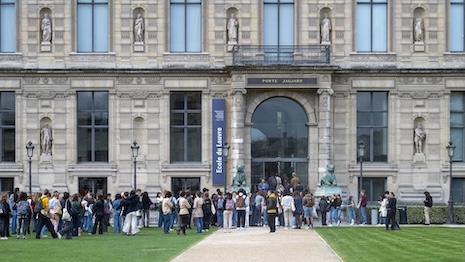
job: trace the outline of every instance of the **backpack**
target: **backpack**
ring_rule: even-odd
[[[28,209],[30,208],[28,202],[26,201],[20,201],[17,205],[17,214],[20,215],[28,215],[29,211]]]
[[[109,202],[107,201],[105,201],[104,204],[104,214],[108,215],[109,214],[111,213],[110,208]]]
[[[224,202],[224,198],[218,198],[217,209],[218,210],[223,210]]]
[[[226,210],[234,210],[234,201],[231,199],[227,199],[226,202]]]
[[[35,213],[40,213],[42,211],[43,207],[42,198],[40,198],[36,203],[35,201],[34,212]]]
[[[307,195],[306,198],[306,207],[313,207],[314,205],[314,200],[312,196],[311,195]]]
[[[243,197],[242,196],[238,196],[238,198],[236,200],[236,207],[241,208],[245,206],[245,202]]]

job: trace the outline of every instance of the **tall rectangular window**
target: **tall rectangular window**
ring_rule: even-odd
[[[363,160],[369,162],[387,162],[388,136],[388,92],[357,92],[357,143],[362,140],[365,145],[365,155]]]
[[[108,52],[108,0],[78,0],[77,5],[77,52]]]
[[[170,52],[201,52],[202,40],[202,19],[201,0],[170,0]]]
[[[201,92],[171,92],[170,97],[170,162],[201,162],[202,143],[201,142],[202,115],[201,98]]]
[[[357,0],[356,41],[356,50],[359,52],[387,52],[387,29],[388,25],[387,16],[387,0]]]
[[[103,91],[99,92],[82,91],[77,93],[77,134],[78,162],[108,162],[108,122],[109,104],[108,92]]]
[[[465,7],[464,0],[450,0],[450,19],[449,23],[450,33],[450,52],[465,52],[464,46],[465,38],[464,39],[465,29],[464,25],[465,23]]]
[[[0,92],[0,132],[1,162],[15,162],[15,92]]]
[[[450,100],[450,140],[456,147],[454,153],[453,160],[463,162],[464,160],[464,143],[465,121],[465,92],[452,92]]]
[[[276,62],[281,61],[292,62],[294,39],[294,0],[264,0],[264,34],[265,56],[266,62]]]
[[[15,23],[16,19],[15,4],[15,0],[0,0],[0,52],[16,52],[15,44],[16,38],[16,25]]]

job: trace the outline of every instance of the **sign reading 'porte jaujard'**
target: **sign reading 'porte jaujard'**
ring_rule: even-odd
[[[315,76],[314,78],[247,78],[247,84],[250,85],[314,85],[318,84],[318,80]]]

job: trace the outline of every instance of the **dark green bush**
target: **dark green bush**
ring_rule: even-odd
[[[430,211],[430,224],[442,224],[447,223],[448,213],[448,206],[433,206]],[[408,224],[424,224],[424,206],[407,206],[407,220]],[[454,222],[458,224],[465,224],[465,207],[461,206],[454,206]],[[367,220],[370,225],[371,221],[371,210],[379,210],[379,207],[371,206],[367,206]],[[357,220],[359,217],[359,213],[358,209],[356,210]],[[397,212],[397,219],[399,222],[399,212]],[[378,220],[379,223],[379,217]]]

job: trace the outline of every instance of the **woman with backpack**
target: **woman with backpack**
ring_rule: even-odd
[[[293,195],[294,197],[294,201],[295,211],[293,212],[295,219],[296,226],[295,229],[301,229],[302,223],[303,205],[303,201],[301,196],[301,192],[297,191],[295,191]]]
[[[19,197],[19,201],[17,204],[17,223],[18,227],[16,233],[17,231],[17,239],[21,238],[20,237],[20,234],[22,231],[23,235],[23,239],[26,239],[27,229],[28,225],[27,220],[28,222],[28,215],[29,215],[31,211],[30,206],[27,200],[27,193],[23,192],[22,192]]]
[[[225,199],[223,203],[223,215],[224,219],[223,222],[224,232],[227,233],[231,233],[232,225],[232,219],[235,207],[235,203],[230,192],[229,192],[225,194]]]

